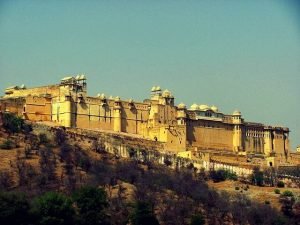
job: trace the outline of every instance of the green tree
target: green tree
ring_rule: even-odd
[[[280,203],[282,204],[281,206],[281,210],[285,215],[290,216],[293,214],[292,209],[293,211],[293,206],[295,202],[295,198],[293,192],[287,190],[283,192],[280,197]]]
[[[252,177],[252,182],[254,185],[263,186],[264,180],[264,175],[262,171],[260,171],[259,167],[255,167],[253,170]]]
[[[133,213],[132,212],[131,219],[132,225],[159,225],[158,221],[155,216],[152,209],[151,208],[150,204],[146,202],[138,201],[135,205]]]
[[[30,206],[28,201],[25,195],[18,193],[14,193],[0,192],[0,224],[16,224],[21,225],[30,224],[30,213],[29,215]]]
[[[61,145],[65,143],[67,139],[67,136],[64,130],[60,128],[58,128],[55,133],[55,137],[54,138],[57,145]]]
[[[38,198],[33,201],[32,211],[36,218],[36,224],[43,225],[74,225],[75,212],[72,203],[71,199],[63,194],[54,192],[47,192],[47,193]]]
[[[20,117],[10,113],[4,113],[3,116],[3,125],[6,130],[12,133],[17,133],[21,131],[23,127],[24,123],[24,120]]]
[[[45,144],[49,142],[49,140],[46,134],[45,133],[40,133],[38,136],[40,145],[41,144]]]
[[[225,181],[227,177],[227,172],[225,170],[221,169],[220,169],[216,171],[214,170],[210,171],[210,176],[211,178],[214,182],[218,182]]]
[[[73,198],[74,202],[75,202],[79,212],[79,224],[84,225],[93,225],[91,224],[100,225],[109,224],[107,220],[108,218],[105,212],[105,210],[108,205],[106,193],[103,188],[91,187],[83,187],[75,192],[74,191]]]
[[[197,214],[193,216],[192,215],[191,221],[191,225],[204,225],[205,223],[205,222],[204,218],[202,214]]]

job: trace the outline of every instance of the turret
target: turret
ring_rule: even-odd
[[[265,126],[264,129],[264,154],[266,155],[270,155],[273,151],[273,142],[272,131],[271,127]]]
[[[180,125],[186,125],[186,116],[187,118],[186,111],[186,105],[182,103],[180,103],[177,107],[177,124]]]
[[[114,131],[119,132],[121,132],[121,102],[119,97],[116,97],[114,101],[115,101],[113,111],[114,109]]]
[[[65,102],[64,100],[61,104],[63,118],[64,118],[62,122],[63,122],[62,125],[66,127],[72,127],[72,107],[71,96],[67,94],[66,96],[65,94]]]
[[[236,153],[237,152],[241,150],[242,150],[242,128],[241,130],[242,119],[241,112],[237,110],[235,110],[232,115],[232,121],[234,125],[233,136],[233,149]]]
[[[167,105],[175,106],[174,105],[174,97],[168,89],[167,89],[163,91],[162,94],[162,98],[160,100],[160,104]]]

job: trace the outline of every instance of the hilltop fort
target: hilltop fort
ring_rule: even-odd
[[[103,93],[93,97],[87,95],[87,81],[85,75],[78,75],[74,77],[65,77],[57,84],[31,88],[27,88],[23,85],[10,87],[5,90],[5,94],[0,100],[0,108],[2,112],[9,112],[17,114],[30,121],[48,121],[69,128],[77,128],[127,134],[136,137],[156,141],[165,150],[183,157],[191,158],[193,153],[211,151],[232,153],[237,155],[258,154],[270,159],[267,163],[272,167],[275,158],[285,161],[289,158],[289,129],[284,127],[265,125],[261,123],[246,121],[240,112],[236,110],[231,114],[226,114],[222,112],[215,106],[193,104],[189,109],[182,103],[175,105],[175,98],[169,90],[163,90],[158,86],[151,89],[150,98],[140,102],[130,100],[123,100],[119,97],[106,97]]]

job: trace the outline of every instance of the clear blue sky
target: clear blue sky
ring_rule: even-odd
[[[261,0],[237,1],[233,0],[205,1],[137,1],[54,1],[0,0],[0,92],[7,86],[24,84],[29,87],[59,82],[62,77],[70,74],[85,73],[88,78],[88,88],[90,96],[103,92],[110,95],[141,100],[148,97],[150,88],[155,85],[170,89],[176,97],[176,103],[184,102],[188,105],[194,103],[216,105],[225,113],[230,113],[235,109],[239,109],[246,120],[275,125],[284,125],[290,128],[293,149],[300,142],[300,9],[298,1],[267,1]]]

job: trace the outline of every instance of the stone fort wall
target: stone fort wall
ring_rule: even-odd
[[[61,84],[45,86],[27,89],[13,88],[6,89],[6,95],[0,99],[0,106],[2,111],[8,111],[18,114],[31,121],[51,121],[66,127],[89,129],[126,133],[148,139],[164,143],[164,148],[176,152],[184,151],[191,146],[201,150],[225,150],[239,152],[252,152],[264,154],[269,154],[273,152],[282,156],[287,155],[289,151],[288,128],[274,127],[267,127],[263,124],[253,123],[245,123],[239,111],[231,115],[224,115],[213,108],[203,107],[187,109],[181,104],[174,106],[174,98],[169,91],[152,90],[150,99],[143,102],[137,102],[130,100],[122,100],[118,98],[107,98],[103,95],[95,97],[87,96],[85,79],[78,81],[73,77],[63,80]]]

